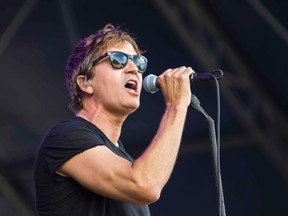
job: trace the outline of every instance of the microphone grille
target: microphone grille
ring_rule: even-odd
[[[153,74],[150,74],[144,78],[143,83],[143,87],[146,91],[150,93],[154,93],[158,91],[160,89],[157,86],[157,76]]]

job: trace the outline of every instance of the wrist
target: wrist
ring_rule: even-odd
[[[188,105],[184,103],[166,103],[166,110],[172,110],[179,111],[183,112],[184,111],[186,112],[188,108],[189,105]]]

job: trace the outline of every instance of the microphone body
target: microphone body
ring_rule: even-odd
[[[219,79],[223,77],[223,73],[222,70],[215,70],[215,71],[208,73],[192,73],[190,76],[190,82],[193,83],[200,83],[206,81],[208,81],[214,79],[214,78]],[[154,93],[158,91],[160,88],[160,86],[158,82],[158,78],[157,76],[153,74],[150,74],[144,78],[143,83],[143,87],[146,91],[150,93]]]

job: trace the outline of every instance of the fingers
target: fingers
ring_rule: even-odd
[[[183,76],[187,75],[189,76],[193,73],[195,73],[193,69],[190,67],[181,66],[181,67],[176,68],[172,69],[170,68],[165,71],[164,71],[163,75],[173,76],[177,77],[178,76],[185,75]]]
[[[162,73],[159,77],[159,83],[163,94],[166,100],[166,102],[171,103],[177,104],[182,103],[189,105],[191,98],[190,82],[190,78],[189,78],[192,73],[195,73],[191,67],[180,66],[182,67],[172,69],[168,69]]]
[[[168,80],[171,79],[177,79],[181,80],[183,77],[183,81],[181,82],[185,82],[190,83],[189,78],[192,73],[195,73],[193,69],[190,67],[180,66],[182,67],[172,69],[170,68],[163,72],[164,73],[159,76],[160,79]]]

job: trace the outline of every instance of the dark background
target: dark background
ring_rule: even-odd
[[[81,39],[101,28],[107,23],[124,26],[137,36],[139,46],[147,51],[145,55],[149,60],[148,69],[144,76],[151,73],[158,75],[167,68],[184,65],[190,66],[197,72],[206,72],[219,68],[223,70],[225,76],[219,81],[221,98],[221,169],[227,215],[244,216],[288,215],[288,158],[287,113],[288,19],[287,12],[288,2],[284,0],[245,0],[208,0],[204,1],[196,0],[137,0],[106,1],[80,0],[10,0],[0,2],[0,65],[1,75],[0,114],[1,127],[0,144],[0,215],[34,215],[34,194],[32,174],[34,157],[37,147],[47,130],[60,121],[72,117],[73,113],[68,110],[69,96],[65,84],[64,68],[68,57],[76,43]],[[209,142],[207,124],[198,113],[191,109],[188,114],[179,157],[173,173],[158,202],[151,205],[151,212],[153,216],[194,215],[218,215],[217,198],[211,147]],[[161,92],[150,94],[143,91],[140,109],[127,119],[121,138],[132,155],[136,158],[149,143],[157,128],[164,109],[164,103]],[[217,110],[216,87],[214,81],[191,85],[192,92],[199,98],[203,107],[216,123]]]

